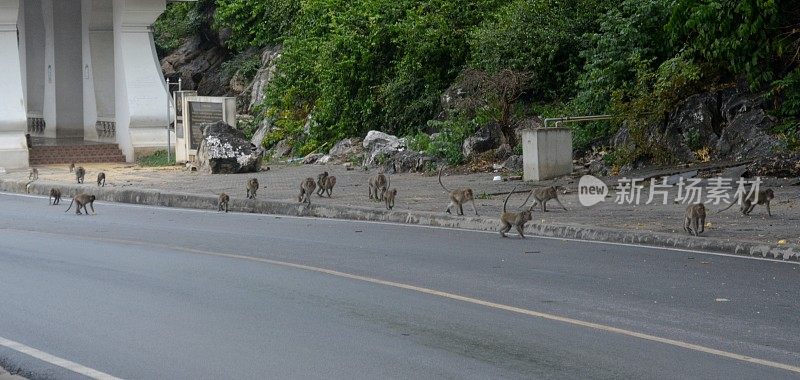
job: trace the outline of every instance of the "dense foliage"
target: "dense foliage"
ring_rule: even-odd
[[[258,109],[262,117],[274,117],[277,127],[265,140],[267,145],[289,137],[302,154],[329,146],[335,139],[362,134],[371,128],[414,137],[413,141],[453,162],[461,161],[456,140],[483,124],[498,125],[506,136],[511,125],[521,117],[545,111],[544,115],[613,113],[620,118],[614,123],[595,123],[575,126],[576,146],[581,149],[611,136],[622,119],[631,127],[634,137],[688,95],[721,84],[746,80],[753,90],[768,91],[773,95],[776,116],[796,120],[787,124],[791,130],[800,114],[800,70],[800,9],[792,0],[510,0],[216,0],[215,27],[231,32],[224,44],[234,52],[279,43],[284,46],[275,81],[268,87],[266,100]],[[480,73],[472,78],[524,78],[502,88],[492,80],[483,80],[476,112],[443,113],[440,105],[443,92],[466,73]],[[175,21],[166,32],[157,24],[157,44],[162,51],[175,47],[183,31],[192,30],[191,4],[173,4],[165,16]],[[440,141],[429,141],[416,132],[433,130],[444,132]],[[646,144],[632,155],[656,155]]]

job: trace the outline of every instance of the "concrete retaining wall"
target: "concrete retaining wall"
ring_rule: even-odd
[[[526,233],[538,236],[633,244],[724,253],[796,261],[800,256],[800,247],[792,244],[776,245],[744,241],[727,241],[722,239],[643,231],[635,231],[576,225],[528,223]],[[485,217],[453,216],[442,213],[391,210],[318,204],[307,206],[299,203],[267,200],[253,200],[233,198],[228,206],[231,211],[268,214],[386,222],[490,231],[498,231],[500,227],[498,219],[494,215]],[[101,201],[170,207],[217,210],[217,196],[160,192],[152,190],[105,188],[82,185],[67,185],[44,182],[6,181],[0,179],[0,191],[47,195],[52,187],[59,187],[65,199],[81,192],[92,193]]]

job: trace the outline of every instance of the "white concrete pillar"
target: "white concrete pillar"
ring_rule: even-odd
[[[572,134],[570,128],[539,128],[531,130],[524,130],[522,134],[523,143],[523,176],[525,181],[539,181],[571,174],[573,169],[572,160]]]
[[[166,127],[168,123],[168,93],[156,53],[151,26],[166,7],[166,0],[113,0],[114,26],[114,59],[116,83],[115,91],[117,142],[130,163],[134,160],[137,152],[145,154],[157,149],[166,149]]]
[[[8,169],[28,168],[28,150],[25,137],[27,122],[23,85],[17,27],[20,11],[20,0],[0,0],[0,74],[0,116],[0,167]]]

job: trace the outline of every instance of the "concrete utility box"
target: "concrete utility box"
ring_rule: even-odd
[[[572,160],[572,134],[570,128],[540,128],[529,130],[524,130],[522,134],[523,160],[523,180],[528,181],[540,181],[571,174],[573,169]]]
[[[183,120],[182,124],[183,130],[183,138],[178,140],[177,145],[183,144],[183,150],[176,149],[176,158],[178,161],[191,162],[195,161],[198,149],[203,137],[200,127],[201,124],[223,121],[234,128],[236,127],[236,98],[231,97],[184,96],[181,109]]]

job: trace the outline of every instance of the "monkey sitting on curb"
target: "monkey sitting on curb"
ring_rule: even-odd
[[[316,188],[316,183],[312,177],[308,177],[301,182],[300,188],[300,192],[298,198],[298,202],[302,203],[306,203],[307,205],[311,205],[311,196],[314,192]]]

